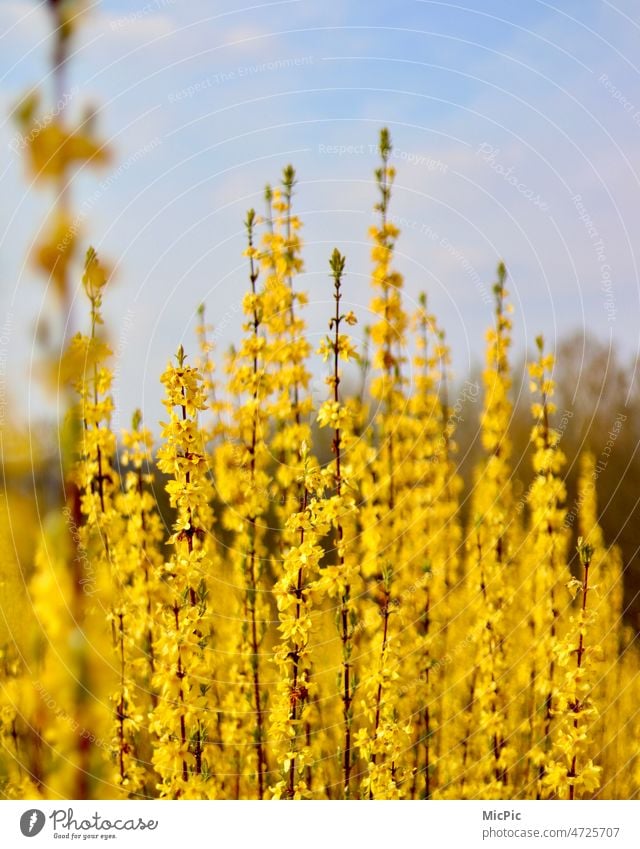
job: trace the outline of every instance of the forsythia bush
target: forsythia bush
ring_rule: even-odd
[[[327,268],[328,332],[314,352],[305,330],[301,222],[294,212],[295,170],[286,167],[279,187],[267,187],[265,216],[247,212],[247,280],[240,340],[219,368],[202,306],[194,352],[179,348],[161,376],[166,417],[155,437],[138,411],[125,433],[113,432],[112,357],[101,321],[109,277],[90,248],[82,281],[87,298],[88,332],[70,339],[60,369],[74,397],[67,429],[74,447],[65,475],[66,505],[45,521],[26,590],[18,587],[12,555],[3,558],[3,601],[21,591],[34,625],[2,636],[0,702],[0,790],[7,798],[356,799],[485,799],[634,797],[640,789],[640,763],[635,753],[638,658],[622,622],[622,566],[617,548],[608,548],[598,524],[594,457],[582,457],[576,547],[565,503],[564,461],[553,401],[553,360],[540,337],[531,367],[533,484],[518,505],[509,439],[511,318],[506,267],[498,265],[493,324],[488,333],[483,388],[465,388],[467,405],[477,401],[483,453],[466,506],[457,469],[456,425],[461,398],[452,398],[448,345],[424,294],[408,309],[394,256],[400,232],[390,219],[394,173],[389,132],[381,131],[374,227],[370,228],[373,325],[356,338],[357,315],[348,308],[350,262],[335,249]],[[71,160],[95,152],[88,139],[70,133],[61,148],[63,175]],[[311,390],[313,369],[325,368],[325,388],[316,400]],[[74,232],[57,279],[63,293]],[[31,157],[45,157],[46,136],[32,145]],[[155,492],[164,485],[169,506],[161,512]],[[361,368],[361,387],[353,392],[353,366]],[[68,227],[59,209],[55,239]],[[3,516],[4,547],[10,546]]]

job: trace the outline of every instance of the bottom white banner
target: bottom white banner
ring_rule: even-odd
[[[565,847],[640,847],[640,802],[608,801],[586,802],[535,802],[510,803],[467,801],[392,802],[296,802],[292,803],[165,801],[79,801],[59,802],[5,801],[0,803],[0,844],[3,848],[60,846],[64,843],[103,845],[106,840],[119,849],[130,847],[219,847],[223,849],[299,849],[365,847],[371,849],[409,846],[413,849],[424,847],[491,847],[561,846]]]

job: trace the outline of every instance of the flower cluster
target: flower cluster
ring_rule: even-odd
[[[558,664],[564,674],[554,694],[553,712],[556,722],[552,735],[553,745],[550,759],[543,778],[543,783],[556,797],[573,799],[591,795],[599,787],[602,768],[595,765],[590,754],[589,730],[598,714],[592,695],[597,673],[597,659],[601,650],[597,644],[591,645],[589,641],[594,616],[588,607],[588,591],[595,589],[589,582],[594,548],[580,537],[578,541],[578,551],[582,572],[581,579],[572,578],[568,587],[579,596],[579,608],[577,614],[571,617],[567,634],[554,648]]]
[[[157,442],[137,411],[128,430],[114,433],[113,373],[102,309],[108,275],[92,249],[87,254],[82,283],[89,303],[90,331],[70,338],[56,376],[74,391],[72,413],[61,428],[65,502],[46,517],[28,570],[6,545],[0,558],[0,584],[6,597],[21,599],[24,623],[6,609],[9,636],[0,640],[0,790],[8,798],[348,799],[563,798],[634,795],[640,792],[640,756],[632,755],[628,769],[620,769],[631,736],[640,730],[636,714],[638,657],[630,627],[623,625],[623,565],[617,548],[607,546],[599,521],[594,456],[583,454],[578,489],[579,565],[571,563],[562,430],[555,427],[553,360],[540,339],[531,365],[533,482],[519,493],[512,447],[511,317],[504,264],[499,265],[482,383],[452,384],[449,346],[425,293],[408,313],[395,255],[399,232],[389,215],[394,176],[389,132],[381,131],[371,272],[373,325],[357,340],[358,310],[347,298],[353,271],[338,248],[330,257],[330,281],[313,293],[316,306],[329,299],[329,331],[313,344],[303,316],[301,223],[293,211],[296,174],[285,167],[279,186],[266,192],[266,216],[246,216],[248,283],[242,299],[242,332],[221,373],[204,307],[197,310],[198,359],[189,359],[182,346],[161,376],[166,414]],[[464,419],[480,421],[475,467],[464,466],[455,442]],[[13,532],[7,509],[0,512],[0,534],[8,541]],[[325,364],[325,389],[317,391],[312,375]],[[462,476],[467,473],[473,487],[463,494]]]
[[[531,569],[523,578],[532,599],[528,622],[529,637],[533,650],[530,662],[531,737],[530,760],[532,771],[531,779],[537,781],[539,795],[545,795],[544,781],[551,740],[556,667],[556,649],[559,637],[559,621],[562,591],[570,576],[567,565],[568,535],[565,524],[566,512],[564,505],[566,490],[561,474],[566,460],[560,446],[560,433],[551,426],[551,418],[556,410],[553,402],[554,384],[551,375],[554,364],[553,356],[544,352],[544,343],[542,337],[536,339],[539,359],[529,366],[531,382],[530,387],[535,396],[532,411],[535,423],[532,431],[533,465],[535,476],[528,495],[530,514],[529,538],[536,567]]]
[[[203,437],[198,425],[198,415],[207,405],[201,374],[197,369],[188,365],[182,346],[177,351],[176,364],[170,363],[161,378],[167,394],[163,402],[169,414],[169,421],[162,426],[163,445],[157,453],[157,468],[170,478],[165,488],[176,517],[168,543],[174,547],[172,556],[165,566],[168,601],[160,606],[160,620],[154,647],[155,665],[154,683],[158,690],[158,702],[153,711],[152,731],[159,737],[153,753],[153,764],[161,779],[161,795],[184,798],[206,798],[210,772],[206,750],[210,737],[211,718],[208,709],[208,695],[212,673],[207,650],[211,634],[208,584],[213,565],[210,547],[211,489],[203,447]]]
[[[320,543],[329,526],[325,498],[326,476],[314,464],[303,443],[301,454],[305,465],[301,482],[303,489],[301,510],[288,519],[288,529],[298,540],[286,550],[282,574],[274,587],[278,611],[280,642],[274,653],[274,660],[279,672],[276,700],[271,713],[271,737],[273,749],[283,769],[283,778],[272,787],[273,798],[301,799],[309,796],[310,788],[307,781],[307,770],[313,756],[304,734],[305,722],[316,686],[312,679],[311,655],[312,621],[312,598],[318,591],[318,576],[324,551]]]
[[[467,536],[468,570],[467,576],[475,590],[472,601],[473,616],[483,623],[476,646],[476,659],[469,678],[469,692],[462,768],[466,795],[500,799],[508,782],[512,750],[508,743],[511,730],[508,723],[508,697],[503,684],[507,661],[508,614],[514,588],[513,573],[514,530],[511,523],[513,503],[510,460],[511,448],[508,432],[512,409],[509,393],[511,383],[508,356],[511,340],[511,306],[506,303],[506,268],[501,262],[498,267],[498,280],[494,286],[495,304],[495,325],[487,333],[486,366],[482,376],[485,390],[481,422],[481,432],[485,458],[477,470],[472,499],[472,525]]]

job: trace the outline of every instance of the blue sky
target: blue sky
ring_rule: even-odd
[[[98,125],[114,156],[103,171],[78,175],[73,188],[74,207],[82,213],[83,237],[115,266],[106,310],[117,359],[116,390],[124,424],[132,408],[142,403],[151,422],[160,415],[158,375],[179,343],[192,350],[195,308],[204,300],[223,350],[240,332],[239,302],[245,283],[242,219],[248,206],[260,207],[264,183],[277,181],[282,166],[292,161],[298,169],[297,210],[304,220],[306,272],[301,284],[310,292],[309,321],[313,335],[323,333],[330,296],[326,261],[335,244],[347,255],[349,298],[366,324],[369,297],[367,232],[375,199],[373,147],[382,124],[391,127],[398,178],[391,210],[403,232],[397,251],[409,302],[424,288],[450,337],[458,378],[482,359],[484,331],[491,319],[490,288],[499,257],[508,263],[518,352],[530,347],[541,331],[551,344],[568,331],[583,327],[619,344],[627,357],[635,357],[640,315],[637,247],[640,141],[640,14],[632,1],[494,2],[318,2],[311,0],[242,4],[207,0],[102,1],[91,8],[78,35],[69,71],[70,118],[90,104],[98,105]],[[15,130],[7,114],[15,100],[35,83],[50,97],[48,21],[44,5],[30,0],[1,0],[0,5],[0,143],[5,153],[0,173],[3,202],[0,212],[0,319],[11,317],[7,369],[28,391],[15,388],[19,407],[40,410],[33,316],[50,308],[49,296],[24,259],[45,217],[50,196],[30,186],[19,156],[9,146]],[[76,323],[81,324],[83,305],[77,304]]]

